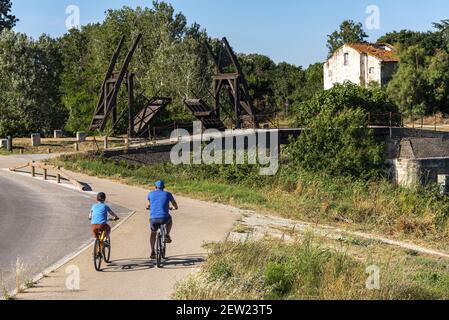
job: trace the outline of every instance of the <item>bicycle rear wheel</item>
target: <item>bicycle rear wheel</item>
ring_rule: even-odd
[[[164,226],[162,231],[163,231],[161,235],[162,240],[161,241],[161,249],[162,259],[166,260],[166,250],[167,246],[166,239],[166,233],[167,235],[166,227]]]
[[[162,261],[163,257],[162,246],[162,239],[161,234],[159,231],[157,238],[157,246],[156,250],[157,254],[157,260],[156,258],[157,266],[158,268],[162,268]]]
[[[111,253],[111,241],[110,237],[111,236],[107,237],[103,244],[103,254],[104,260],[106,263],[110,263]]]
[[[101,244],[99,240],[97,239],[95,242],[93,254],[93,257],[95,269],[97,271],[101,271],[102,255]]]

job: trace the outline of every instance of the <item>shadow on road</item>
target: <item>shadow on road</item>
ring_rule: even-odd
[[[133,272],[154,269],[152,268],[156,268],[156,262],[153,260],[149,260],[149,258],[139,258],[135,259],[129,259],[115,260],[103,267],[102,272]],[[163,269],[183,269],[194,268],[201,264],[205,261],[206,255],[204,254],[197,254],[193,255],[183,255],[171,257],[167,257],[163,265]]]
[[[163,267],[165,269],[183,269],[194,268],[205,262],[206,256],[206,254],[194,254],[196,255],[191,255],[183,256],[185,255],[171,257],[167,257],[167,260],[164,262]]]

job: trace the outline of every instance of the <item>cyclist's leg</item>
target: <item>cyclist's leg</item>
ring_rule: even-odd
[[[111,232],[111,228],[108,224],[104,224],[106,225],[103,225],[103,229],[106,233],[106,236],[109,237]]]
[[[99,235],[98,230],[102,228],[102,225],[93,225],[91,226],[92,228],[92,232],[94,236],[95,239],[98,239],[99,237]]]
[[[156,243],[157,232],[160,227],[160,222],[159,224],[157,220],[153,220],[155,221],[150,221],[151,229],[151,236],[150,240],[151,246],[151,256],[154,256],[156,253],[155,247]]]
[[[173,220],[171,216],[166,223],[167,232],[167,236],[170,236],[173,225]]]

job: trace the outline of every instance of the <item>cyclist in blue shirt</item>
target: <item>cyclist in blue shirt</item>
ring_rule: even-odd
[[[89,217],[89,221],[91,219],[92,231],[96,239],[98,235],[97,231],[100,230],[100,232],[104,230],[107,234],[108,237],[111,231],[111,227],[107,224],[108,220],[108,213],[115,218],[115,221],[119,220],[119,217],[105,204],[106,198],[106,194],[102,192],[97,195],[97,199],[98,203],[92,206],[91,211]]]
[[[172,204],[175,210],[179,209],[178,205],[171,193],[165,191],[165,185],[164,181],[157,181],[155,184],[155,190],[149,193],[148,197],[150,213],[151,237],[151,259],[155,259],[156,257],[155,247],[157,234],[158,229],[163,225],[167,225],[167,234],[166,238],[168,244],[172,242],[170,235],[173,226],[173,222],[172,218],[170,214],[170,203]]]

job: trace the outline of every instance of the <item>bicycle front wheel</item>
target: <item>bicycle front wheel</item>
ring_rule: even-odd
[[[99,240],[97,239],[95,242],[93,254],[94,266],[96,271],[101,271],[102,255],[101,244]]]

